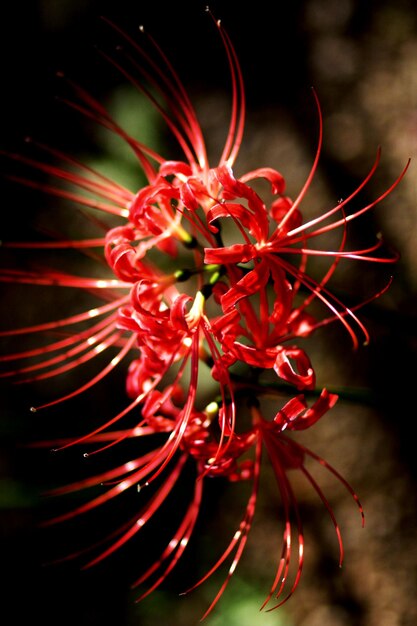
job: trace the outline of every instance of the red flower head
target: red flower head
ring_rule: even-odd
[[[338,478],[361,506],[349,485],[330,465],[287,435],[313,426],[335,403],[338,396],[323,389],[311,407],[299,392],[315,389],[315,371],[300,340],[337,319],[349,333],[356,348],[360,330],[367,341],[369,334],[355,312],[364,302],[350,309],[331,292],[328,284],[342,258],[392,264],[397,255],[382,256],[382,238],[366,249],[352,250],[347,248],[348,225],[378,204],[396,186],[404,173],[375,201],[349,214],[348,206],[374,174],[380,155],[362,184],[344,200],[317,217],[304,221],[301,207],[318,165],[322,138],[321,112],[315,93],[319,122],[317,151],[309,176],[294,201],[286,195],[283,175],[265,166],[237,178],[233,170],[244,133],[245,101],[242,75],[233,45],[219,22],[215,22],[226,53],[232,84],[231,116],[224,147],[217,163],[209,166],[203,133],[184,86],[162,50],[149,35],[143,45],[112,25],[124,42],[126,66],[111,56],[107,58],[135,88],[143,91],[160,114],[183,152],[184,161],[168,160],[127,133],[92,95],[70,81],[76,97],[69,105],[122,138],[131,147],[148,181],[144,188],[130,190],[57,150],[32,143],[65,165],[57,166],[19,155],[8,156],[66,185],[62,186],[16,177],[20,182],[118,219],[118,225],[107,229],[105,237],[5,244],[8,248],[39,249],[76,249],[97,257],[95,250],[104,249],[104,259],[111,272],[106,277],[82,276],[53,269],[27,271],[7,268],[0,275],[2,282],[71,287],[100,296],[100,304],[57,320],[1,332],[3,338],[50,331],[60,335],[53,342],[8,354],[1,359],[7,367],[2,376],[17,382],[33,382],[61,375],[105,352],[110,355],[107,365],[73,391],[49,401],[33,411],[63,402],[91,389],[127,358],[130,362],[125,385],[131,402],[120,412],[78,439],[55,442],[54,446],[61,449],[76,444],[100,444],[97,452],[123,441],[152,441],[147,450],[121,465],[52,492],[61,494],[102,485],[102,494],[47,523],[60,522],[89,511],[132,488],[149,487],[149,497],[131,521],[95,544],[88,566],[104,559],[138,533],[169,499],[186,467],[193,467],[195,481],[189,504],[165,549],[134,584],[153,581],[142,597],[160,585],[181,557],[194,530],[206,481],[210,478],[252,484],[245,512],[233,538],[200,583],[232,556],[229,573],[205,616],[220,598],[241,557],[255,512],[263,450],[274,472],[284,511],[282,547],[278,567],[265,604],[275,596],[282,605],[298,584],[303,564],[303,529],[298,504],[288,476],[293,469],[302,473],[321,499],[334,524],[342,552],[339,528],[327,499],[305,464],[306,456],[315,459]],[[268,206],[250,185],[258,177],[269,181],[274,199]],[[330,258],[330,265],[320,279],[309,274],[310,258],[317,256]],[[340,231],[339,245],[333,251],[312,244],[330,231]],[[262,404],[265,394],[274,394],[280,404],[273,420],[265,419]],[[293,534],[298,542],[298,567],[292,584],[289,580]],[[234,232],[232,242],[225,243],[221,225],[228,222]],[[203,375],[210,380],[208,405],[199,385]],[[126,416],[139,416],[132,427],[114,429]],[[251,424],[242,417],[245,408],[249,408]],[[263,381],[265,372],[276,378]],[[291,398],[281,401],[285,389]]]

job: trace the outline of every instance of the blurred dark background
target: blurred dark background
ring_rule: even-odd
[[[390,291],[365,309],[363,316],[372,334],[372,344],[353,355],[341,329],[333,329],[312,348],[320,384],[346,387],[354,390],[353,399],[343,400],[306,441],[344,474],[363,498],[369,521],[361,531],[348,495],[328,484],[347,544],[346,567],[339,573],[330,523],[318,503],[301,489],[308,541],[306,571],[297,594],[280,612],[258,614],[273,573],[263,571],[263,557],[272,549],[264,541],[278,523],[267,500],[261,505],[259,530],[254,529],[249,555],[219,606],[207,626],[283,625],[288,626],[412,626],[417,623],[416,479],[417,467],[413,430],[416,414],[412,395],[416,380],[417,200],[416,172],[417,132],[417,14],[414,0],[310,0],[287,2],[220,0],[209,4],[215,17],[221,19],[237,50],[245,80],[248,104],[247,130],[236,171],[268,165],[281,171],[287,177],[289,194],[295,196],[309,171],[317,141],[317,116],[310,90],[314,85],[322,107],[325,128],[323,154],[307,210],[330,206],[357,186],[371,168],[379,144],[383,147],[380,170],[361,196],[362,205],[375,198],[394,182],[411,156],[411,166],[401,185],[352,234],[359,243],[372,231],[382,231],[389,244],[402,253],[396,268],[355,267],[344,274],[339,289],[353,299],[379,290],[391,271],[395,277]],[[0,128],[1,149],[21,152],[27,135],[72,154],[99,158],[100,146],[88,123],[55,99],[63,89],[55,73],[61,71],[105,100],[120,89],[123,80],[98,53],[114,47],[115,37],[99,16],[106,16],[133,35],[143,23],[168,54],[189,89],[208,135],[209,150],[216,156],[227,122],[230,89],[224,52],[211,21],[198,0],[168,2],[69,0],[34,0],[3,5],[0,25],[1,71]],[[85,406],[81,402],[35,419],[26,411],[34,396],[48,396],[50,389],[27,389],[3,386],[1,483],[4,595],[2,624],[16,624],[41,621],[44,625],[186,626],[197,623],[216,585],[204,595],[178,598],[175,593],[196,557],[191,557],[156,597],[136,606],[127,587],[140,568],[140,553],[125,554],[93,570],[81,573],[78,562],[44,568],[44,553],[73,542],[68,529],[38,532],[43,486],[71,479],[80,455],[70,453],[57,462],[47,452],[20,448],[20,440],[66,436],[73,416],[78,421],[83,410],[96,416],[116,403],[109,390]],[[2,239],[30,237],[34,217],[45,208],[45,198],[2,181]],[[51,305],[40,294],[7,286],[2,289],[2,318],[9,327],[16,317],[24,324],[36,310],[38,322]],[[225,496],[216,502],[212,493],[214,511],[231,506]],[[202,512],[210,522],[209,505]]]

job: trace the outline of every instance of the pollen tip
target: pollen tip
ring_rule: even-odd
[[[36,413],[37,411],[36,407],[32,406],[29,409],[30,412],[32,413]]]
[[[64,78],[65,76],[64,72],[60,70],[56,72],[56,77],[60,78]]]
[[[50,450],[51,453],[55,453],[59,450],[57,448],[53,448]]]
[[[143,33],[144,33],[145,30],[143,25],[141,25],[143,24],[139,25],[139,31]]]
[[[86,458],[90,457],[89,456],[89,453],[83,453],[83,457]]]

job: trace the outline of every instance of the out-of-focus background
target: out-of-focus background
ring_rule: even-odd
[[[339,572],[333,527],[320,502],[302,482],[296,484],[306,531],[306,570],[296,595],[277,612],[258,613],[272,580],[280,533],[280,511],[273,484],[266,483],[246,555],[215,612],[207,620],[207,626],[414,626],[417,622],[417,529],[415,419],[417,269],[417,12],[414,0],[315,0],[244,3],[234,0],[218,0],[209,6],[230,34],[242,66],[248,101],[247,125],[236,174],[267,165],[284,173],[290,195],[295,196],[306,179],[317,143],[317,115],[310,87],[317,91],[324,117],[324,145],[318,173],[303,207],[313,215],[351,193],[371,168],[378,146],[382,147],[381,165],[356,203],[365,205],[389,188],[411,157],[411,165],[402,183],[352,234],[358,244],[373,230],[382,231],[388,243],[402,253],[395,268],[351,265],[337,286],[351,303],[379,290],[392,272],[394,280],[389,292],[363,310],[362,317],[373,335],[370,345],[353,353],[341,327],[321,333],[311,349],[319,385],[347,388],[344,399],[302,441],[336,467],[356,489],[366,510],[365,529],[348,494],[325,473],[320,482],[333,507],[345,540],[345,565]],[[132,185],[136,174],[123,152],[90,123],[55,99],[63,90],[57,71],[61,71],[105,101],[141,139],[157,142],[160,128],[151,112],[137,107],[122,79],[99,53],[114,49],[115,37],[99,17],[104,14],[132,34],[141,23],[154,35],[178,69],[200,115],[214,163],[228,123],[230,90],[225,56],[215,29],[199,0],[167,2],[76,0],[34,0],[2,6],[0,46],[1,98],[0,149],[22,152],[26,135],[93,163]],[[39,530],[44,487],[81,476],[83,460],[78,450],[53,459],[47,450],[26,450],[20,441],[73,435],[117,405],[114,389],[124,384],[121,374],[115,385],[70,406],[37,415],[29,414],[27,407],[61,387],[59,382],[30,389],[2,385],[0,489],[3,589],[1,624],[35,623],[86,626],[190,626],[197,623],[222,580],[221,576],[184,598],[177,593],[193,582],[192,569],[205,570],[202,562],[218,544],[234,504],[229,493],[212,491],[204,508],[200,551],[191,552],[159,592],[137,605],[128,585],[141,570],[141,553],[131,548],[91,570],[81,571],[78,562],[43,566],[45,554],[76,545],[70,528]],[[2,239],[30,237],[35,223],[54,226],[53,203],[36,193],[2,182]],[[59,305],[38,290],[5,286],[1,295],[3,326],[49,319],[51,308],[68,311],[75,307],[74,294],[63,295]],[[30,265],[24,253],[20,262]]]

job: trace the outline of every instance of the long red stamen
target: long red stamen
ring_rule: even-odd
[[[39,275],[39,273],[35,272],[7,269],[0,277],[0,282],[4,282],[9,283],[13,282],[18,283],[27,283],[35,285],[46,285],[67,287],[71,287],[88,290],[93,289],[108,289],[118,288],[123,289],[130,288],[132,284],[116,279],[85,278],[69,274],[57,272],[50,272]]]
[[[239,562],[246,544],[249,531],[250,531],[256,508],[256,501],[259,488],[262,448],[261,439],[257,437],[253,480],[251,493],[246,508],[244,517],[233,537],[229,544],[221,556],[205,575],[197,582],[183,593],[188,594],[203,583],[221,566],[236,547],[237,547],[235,555],[226,577],[215,597],[199,621],[203,621],[212,611],[224,592]]]
[[[114,333],[115,325],[115,315],[112,320],[104,320],[87,332],[81,333],[76,335],[76,342],[74,342],[74,336],[39,349],[30,351],[29,356],[37,356],[46,354],[48,352],[72,345],[74,347],[66,351],[53,357],[32,365],[1,373],[0,377],[10,377],[45,368],[60,362],[68,360],[75,355],[93,346],[92,350],[98,353],[97,344],[103,346],[102,340],[111,333]],[[15,359],[27,358],[29,354],[21,353],[13,355],[7,355],[10,360],[11,356]],[[87,339],[83,338],[87,335]]]
[[[304,185],[291,207],[278,225],[277,229],[281,230],[286,223],[298,208],[304,198],[316,172],[321,152],[323,133],[323,122],[320,104],[315,90],[313,88],[312,92],[316,103],[319,120],[319,132],[318,143],[315,156],[312,167]]]
[[[395,181],[376,199],[361,209],[358,210],[351,214],[344,216],[340,219],[310,233],[305,233],[302,239],[293,238],[293,235],[305,229],[322,220],[341,209],[346,204],[347,200],[342,202],[327,213],[322,216],[304,224],[302,228],[300,227],[289,232],[288,235],[292,244],[306,240],[303,238],[312,238],[335,229],[340,226],[343,226],[347,223],[359,217],[373,208],[388,196],[399,184],[405,175],[409,167],[411,161],[409,159],[406,165]],[[350,197],[354,196],[361,187],[361,185]]]
[[[112,359],[108,365],[103,368],[100,372],[86,383],[75,390],[63,396],[56,399],[35,407],[31,407],[31,411],[33,412],[61,403],[82,393],[103,379],[119,364],[132,348],[135,342],[135,337],[133,334],[126,342],[123,347],[116,356]]]
[[[202,171],[207,168],[207,158],[205,144],[201,129],[194,109],[182,82],[168,58],[155,40],[142,26],[139,30],[145,35],[163,62],[165,71],[154,61],[138,43],[128,36],[126,32],[106,18],[103,18],[111,27],[119,33],[148,64],[153,71],[155,79],[144,67],[140,67],[131,59],[135,67],[141,71],[151,85],[160,93],[175,116],[179,124],[190,141]],[[158,104],[152,100],[154,105],[162,112]],[[139,88],[145,92],[144,86],[137,84]],[[151,95],[146,89],[147,98]],[[190,162],[195,162],[192,157]]]
[[[156,493],[146,507],[137,519],[134,525],[117,541],[112,544],[108,549],[104,551],[97,557],[87,563],[83,568],[86,569],[91,567],[109,556],[122,546],[140,530],[149,520],[159,508],[171,492],[180,475],[186,460],[186,455],[182,455],[174,468],[168,476],[163,484]],[[115,495],[121,491],[120,486],[119,489],[115,488]],[[129,480],[129,486],[135,484]]]
[[[196,481],[194,495],[193,499],[184,516],[182,522],[160,558],[154,562],[152,566],[145,571],[143,575],[132,584],[132,588],[139,586],[153,574],[162,567],[165,560],[171,559],[160,576],[135,602],[139,602],[159,587],[178,562],[187,546],[195,526],[200,508],[203,491],[203,481]]]
[[[129,296],[125,296],[107,304],[92,308],[82,313],[73,315],[67,318],[44,323],[11,330],[0,331],[0,337],[47,331],[87,321],[87,320],[96,318],[118,308],[129,301]]]
[[[227,164],[232,166],[238,154],[243,136],[245,117],[245,94],[243,78],[237,55],[229,36],[222,26],[220,20],[216,20],[207,7],[207,11],[211,16],[217,27],[223,42],[227,57],[232,84],[232,106],[231,117],[226,142],[221,156],[219,161],[219,165]]]
[[[368,344],[370,337],[366,328],[356,315],[333,294],[316,281],[309,276],[301,272],[289,263],[280,258],[272,261],[283,267],[287,272],[293,275],[317,297],[328,308],[329,308],[345,327],[352,339],[353,345],[353,349],[357,349],[359,345],[357,337],[354,331],[345,318],[345,314],[352,318],[361,329],[365,337],[364,342]],[[340,306],[341,311],[335,307]]]

